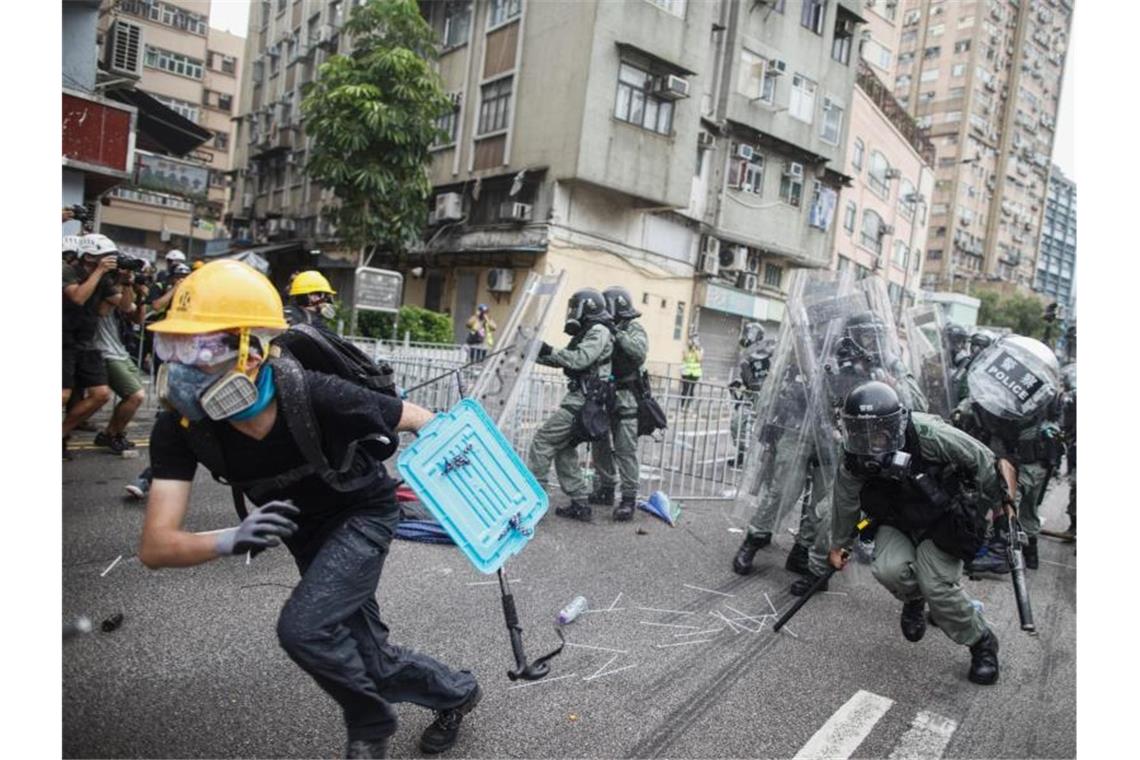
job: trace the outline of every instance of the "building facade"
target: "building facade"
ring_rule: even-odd
[[[109,204],[101,210],[101,230],[128,251],[151,259],[177,247],[190,255],[207,253],[213,242],[229,238],[223,219],[229,198],[229,174],[233,164],[233,117],[241,107],[238,89],[244,45],[242,38],[209,27],[210,0],[180,0],[176,3],[159,0],[104,0],[99,25],[106,57],[108,44],[117,38],[112,27],[137,28],[142,75],[134,86],[131,100],[156,101],[182,118],[165,120],[172,131],[207,136],[206,142],[196,139],[194,148],[183,155],[174,155],[162,145],[146,142],[136,145],[136,164],[133,179],[109,193]]]
[[[579,287],[629,287],[650,333],[652,364],[677,364],[690,334],[703,338],[707,377],[728,376],[743,321],[758,320],[773,328],[781,321],[790,267],[828,267],[833,261],[839,190],[853,179],[842,171],[852,109],[861,18],[857,0],[831,2],[638,0],[553,3],[524,0],[421,2],[421,11],[440,39],[439,73],[455,107],[439,121],[445,136],[431,151],[430,175],[434,190],[423,245],[399,262],[372,261],[407,272],[403,302],[452,314],[461,341],[465,319],[483,302],[501,322],[528,271],[566,271],[566,297]],[[302,172],[309,141],[298,119],[302,88],[328,56],[351,49],[340,30],[354,3],[323,0],[273,0],[252,6],[246,54],[232,219],[237,237],[248,237],[276,264],[275,279],[306,262],[328,271],[343,298],[349,299],[355,254],[338,250],[334,230],[320,211],[331,199]]]
[[[993,283],[997,288],[1028,290],[1033,283],[1062,79],[1072,15],[1072,0],[911,0],[895,10],[903,14],[894,85],[895,96],[930,134],[937,151],[936,176],[931,208],[930,237],[923,277],[924,288],[963,291],[975,283]]]
[[[1050,176],[1040,243],[1038,251],[1034,289],[1048,301],[1058,304],[1061,317],[1066,326],[1076,321],[1076,183],[1064,176],[1060,168],[1054,165]]]

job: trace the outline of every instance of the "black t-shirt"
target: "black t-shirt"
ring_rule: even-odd
[[[88,345],[95,336],[98,322],[98,306],[114,293],[115,276],[109,273],[103,275],[95,290],[84,304],[80,305],[71,300],[66,294],[62,294],[63,302],[62,327],[64,348]],[[73,266],[63,262],[62,279],[62,287],[67,288],[70,284],[83,285],[90,273],[79,265]]]
[[[329,534],[351,515],[366,513],[390,519],[393,532],[399,515],[394,496],[397,481],[390,477],[385,468],[370,451],[375,452],[374,444],[364,443],[359,445],[347,477],[353,478],[372,472],[374,476],[351,492],[337,492],[316,475],[306,477],[263,499],[291,499],[301,512],[297,519],[298,531],[285,543],[296,557],[312,557]],[[338,377],[305,370],[315,420],[320,429],[322,448],[332,467],[340,465],[349,442],[374,434],[393,435],[402,413],[402,400],[362,388]],[[227,422],[209,422],[222,448],[228,482],[240,482],[275,476],[305,463],[288,427],[280,405],[271,431],[260,442],[240,432]],[[151,467],[155,479],[192,480],[198,463],[175,411],[158,414],[150,438]]]

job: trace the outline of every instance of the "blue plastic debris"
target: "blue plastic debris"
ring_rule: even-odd
[[[667,495],[659,489],[651,494],[648,501],[638,500],[636,505],[640,509],[662,520],[671,526],[675,526],[680,515],[681,509],[679,505],[673,506]]]
[[[450,411],[439,414],[419,432],[418,439],[399,456],[397,466],[401,476],[414,491],[423,505],[478,570],[488,574],[497,571],[509,557],[520,552],[533,535],[534,528],[548,509],[547,495],[478,402],[472,399],[462,399]]]

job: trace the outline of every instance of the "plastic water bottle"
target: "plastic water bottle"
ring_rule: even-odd
[[[560,611],[557,617],[558,624],[563,625],[567,624],[571,622],[587,609],[587,601],[584,596],[578,595]]]
[[[969,601],[971,605],[979,614],[982,614],[984,610],[984,605],[982,601],[977,599],[973,599]]]

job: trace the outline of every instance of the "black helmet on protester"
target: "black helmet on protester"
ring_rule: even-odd
[[[610,322],[612,318],[607,309],[604,296],[594,288],[584,288],[575,292],[569,300],[564,330],[567,334],[575,335],[596,323],[605,323]]]
[[[617,320],[631,320],[640,317],[641,313],[634,308],[630,292],[624,287],[614,285],[603,291],[603,295],[607,309],[613,318]]]
[[[845,463],[848,469],[855,474],[870,477],[882,475],[896,476],[905,472],[911,457],[903,450],[909,412],[902,404],[896,391],[886,383],[870,380],[854,388],[845,399],[842,411],[842,432]]]

